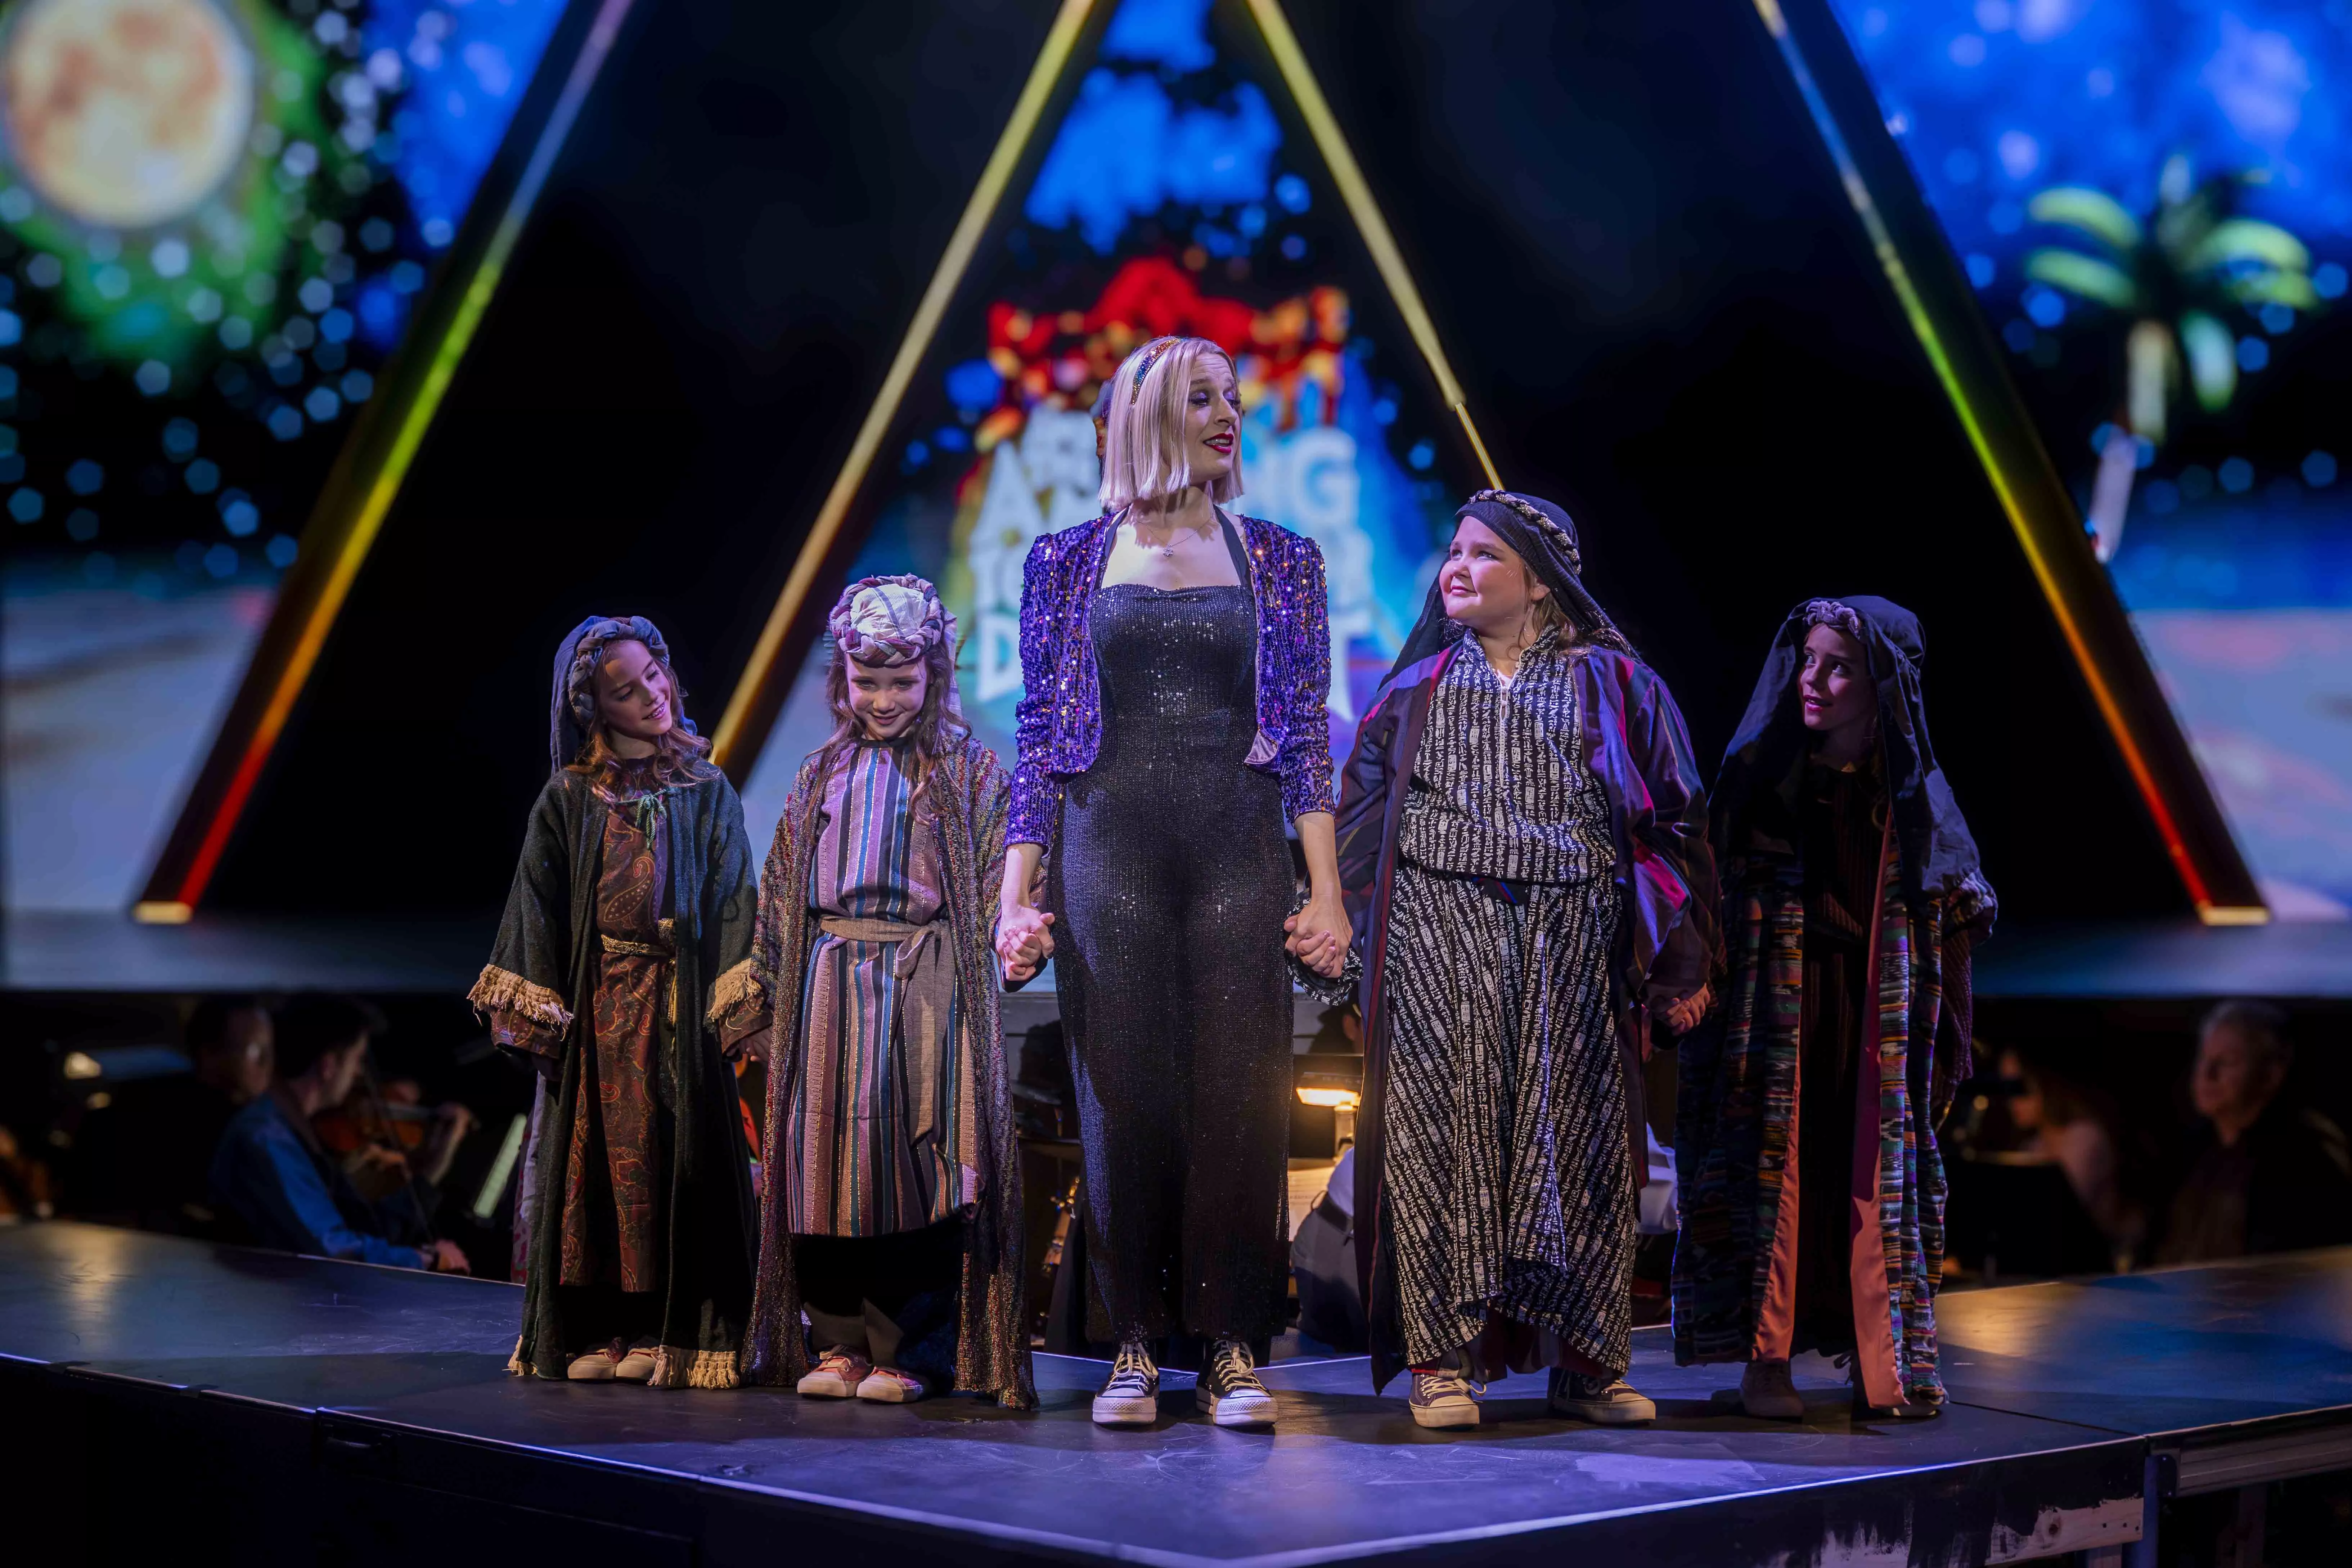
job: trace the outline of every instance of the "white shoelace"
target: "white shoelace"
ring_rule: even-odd
[[[1133,1396],[1148,1394],[1158,1371],[1148,1353],[1138,1345],[1129,1344],[1121,1347],[1114,1363],[1111,1376],[1104,1390],[1105,1394]]]
[[[1210,1378],[1212,1390],[1226,1394],[1237,1391],[1265,1392],[1255,1375],[1253,1358],[1246,1345],[1237,1341],[1220,1340],[1213,1348]]]

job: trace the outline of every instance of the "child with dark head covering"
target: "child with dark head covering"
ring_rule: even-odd
[[[555,654],[551,713],[551,775],[534,807],[493,954],[470,994],[500,1046],[533,1063],[541,1075],[518,1226],[526,1286],[523,1328],[510,1369],[527,1375],[732,1388],[751,1299],[752,1194],[733,1074],[720,1045],[749,1029],[753,880],[740,802],[683,713],[684,696],[661,633],[644,616],[593,616],[569,633]]]
[[[1850,1355],[1855,1403],[1881,1414],[1933,1415],[1942,1402],[1932,1303],[1942,1266],[1945,1179],[1936,1131],[1969,1065],[1969,952],[1990,929],[1996,902],[1928,736],[1920,684],[1924,643],[1916,617],[1882,598],[1853,596],[1804,602],[1782,624],[1716,784],[1712,834],[1723,877],[1728,974],[1722,1021],[1683,1045],[1675,1139],[1684,1208],[1672,1288],[1677,1360],[1745,1363],[1741,1396],[1751,1415],[1801,1417],[1788,1358],[1803,1350]]]
[[[1575,524],[1549,500],[1489,489],[1467,501],[1421,619],[1362,723],[1343,778],[1338,836],[1368,1056],[1356,1156],[1357,1216],[1377,1233],[1360,1247],[1375,1386],[1410,1366],[1415,1421],[1434,1427],[1477,1423],[1473,1381],[1549,1368],[1554,1411],[1612,1426],[1652,1419],[1654,1405],[1627,1385],[1637,1193],[1646,1170],[1640,1068],[1653,1023],[1680,1032],[1704,1014],[1716,955],[1713,874],[1696,763],[1675,701],[1584,587]]]
[[[851,584],[830,616],[832,734],[803,765],[780,818],[763,880],[755,947],[759,985],[772,1017],[765,1173],[751,1366],[755,1382],[793,1385],[804,1396],[903,1404],[959,1388],[1023,1409],[1035,1403],[1022,1300],[1022,1203],[992,943],[1009,794],[1005,773],[961,714],[954,678],[955,623],[927,580],[897,574]]]

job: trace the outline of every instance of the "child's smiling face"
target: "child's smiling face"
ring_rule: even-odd
[[[905,733],[921,714],[928,694],[927,661],[919,658],[903,665],[877,667],[845,658],[848,695],[852,711],[867,739],[891,742]]]

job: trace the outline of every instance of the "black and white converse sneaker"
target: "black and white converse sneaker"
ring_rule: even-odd
[[[1550,1371],[1548,1405],[1551,1412],[1600,1425],[1614,1426],[1641,1424],[1654,1420],[1657,1413],[1654,1403],[1636,1392],[1624,1380],[1592,1377],[1559,1368]]]
[[[1158,1418],[1159,1370],[1142,1343],[1137,1341],[1123,1344],[1113,1363],[1110,1376],[1092,1403],[1092,1419],[1096,1424],[1109,1426],[1149,1426]]]
[[[1244,1342],[1220,1338],[1212,1350],[1208,1364],[1195,1383],[1196,1405],[1220,1426],[1270,1426],[1276,1421],[1276,1400],[1256,1375],[1250,1350]]]

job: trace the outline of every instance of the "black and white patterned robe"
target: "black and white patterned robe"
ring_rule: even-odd
[[[1464,637],[1437,684],[1401,816],[1385,964],[1390,1026],[1381,1243],[1391,1255],[1370,1310],[1393,1327],[1409,1364],[1452,1361],[1475,1375],[1557,1364],[1617,1376],[1628,1366],[1636,1186],[1611,971],[1621,914],[1609,795],[1587,761],[1576,665],[1588,655],[1546,636],[1528,649],[1508,682],[1490,668],[1475,638]]]

